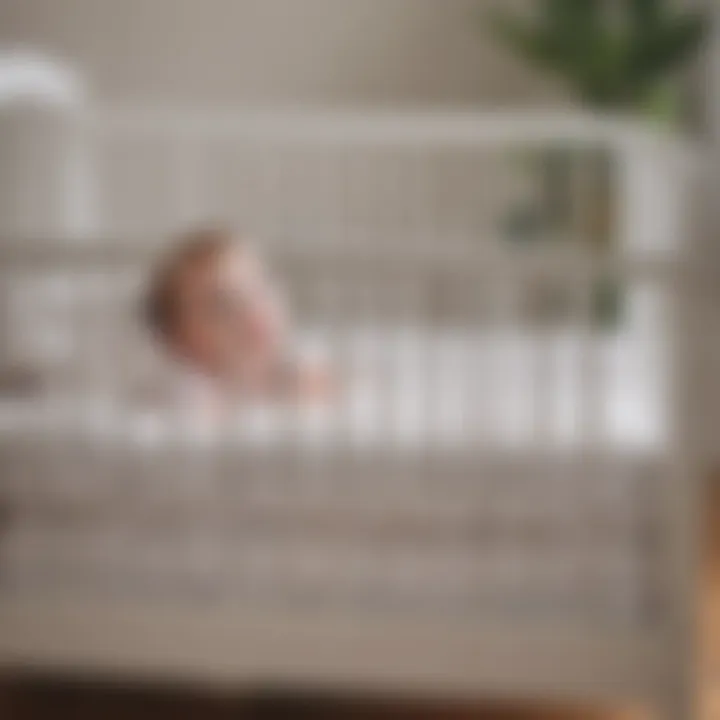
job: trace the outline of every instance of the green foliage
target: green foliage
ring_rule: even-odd
[[[543,70],[564,78],[579,97],[592,106],[604,108],[635,108],[650,101],[651,97],[668,77],[696,55],[709,28],[709,18],[700,10],[680,11],[668,0],[536,0],[539,12],[534,18],[519,17],[502,8],[491,14],[491,22],[498,36],[521,56]]]

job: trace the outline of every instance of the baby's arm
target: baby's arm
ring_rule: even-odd
[[[296,396],[299,401],[322,402],[330,401],[336,394],[336,384],[329,367],[323,364],[306,362],[299,365],[296,372]]]
[[[299,359],[284,361],[278,375],[278,381],[276,385],[277,394],[282,399],[302,403],[318,403],[329,402],[336,395],[337,386],[331,370],[325,362],[317,360]]]

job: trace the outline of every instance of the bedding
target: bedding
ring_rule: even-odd
[[[307,331],[298,338],[298,351],[327,361],[339,378],[338,399],[325,406],[242,405],[219,422],[186,408],[146,401],[111,385],[25,397],[7,396],[0,402],[0,448],[4,465],[3,489],[14,516],[0,546],[1,581],[7,593],[76,594],[129,599],[275,604],[302,603],[457,612],[481,611],[515,617],[542,614],[544,618],[627,621],[645,617],[653,596],[653,495],[667,423],[666,390],[656,348],[623,334],[592,337],[593,377],[583,377],[584,338],[567,331],[530,336],[508,331],[427,330],[405,327]],[[584,404],[596,401],[599,420],[593,428],[583,424]],[[593,443],[600,451],[592,462],[586,452]]]
[[[631,449],[661,448],[668,432],[668,390],[658,342],[620,333],[583,338],[566,330],[532,335],[508,331],[471,332],[463,329],[429,332],[410,327],[305,332],[297,341],[302,353],[323,357],[337,377],[338,393],[333,402],[295,407],[268,403],[244,403],[219,420],[204,416],[198,409],[144,401],[122,386],[122,380],[107,372],[97,383],[26,398],[7,395],[0,400],[0,433],[12,435],[74,434],[137,447],[154,447],[185,442],[198,445],[230,443],[268,449],[287,444],[324,452],[343,447],[403,450],[471,448],[481,444],[510,449],[528,446],[573,447],[589,442]]]

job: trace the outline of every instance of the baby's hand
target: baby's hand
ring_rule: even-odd
[[[323,364],[306,362],[300,364],[296,370],[295,380],[292,394],[298,402],[328,402],[336,395],[337,389],[335,379],[327,366]]]

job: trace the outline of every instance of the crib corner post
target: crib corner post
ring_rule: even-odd
[[[657,720],[697,720],[701,717],[696,684],[693,672],[684,667],[682,671],[682,677],[674,678],[661,692],[656,704],[657,711],[653,717],[657,717]]]
[[[695,273],[697,230],[688,195],[676,211],[678,242],[674,265],[676,272],[671,275],[669,290],[672,298],[670,317],[670,336],[672,349],[671,410],[674,420],[668,447],[671,462],[666,485],[665,502],[667,523],[666,528],[668,613],[664,684],[659,689],[661,718],[669,720],[697,720],[701,717],[701,659],[700,654],[701,612],[706,516],[707,465],[702,436],[706,389],[702,362],[706,331],[702,309],[702,278]]]

